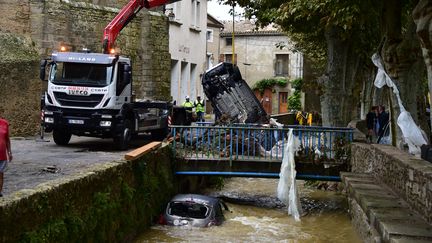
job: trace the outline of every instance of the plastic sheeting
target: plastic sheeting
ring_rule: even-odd
[[[422,136],[422,131],[415,123],[411,115],[404,107],[401,100],[398,88],[391,78],[386,72],[383,63],[379,54],[375,53],[372,57],[372,61],[378,70],[374,83],[375,87],[381,88],[386,85],[392,89],[397,98],[398,104],[400,108],[400,114],[397,120],[397,123],[401,130],[403,135],[404,140],[408,145],[410,153],[419,156],[421,152],[420,148],[422,144],[427,144],[426,139]]]
[[[299,146],[298,140],[295,139],[293,135],[293,129],[289,129],[288,136],[288,141],[284,149],[284,156],[282,159],[282,163],[280,173],[279,175],[280,177],[278,184],[277,193],[278,198],[286,205],[288,206],[288,214],[293,216],[296,221],[300,221],[301,207],[300,201],[298,195],[296,180],[295,160],[294,159],[295,153]]]

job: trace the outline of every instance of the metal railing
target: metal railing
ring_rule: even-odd
[[[239,160],[272,161],[281,161],[284,153],[284,148],[287,142],[288,129],[292,128],[294,136],[299,146],[296,155],[296,162],[311,162],[322,161],[338,163],[344,163],[349,157],[349,145],[353,140],[353,129],[349,128],[324,127],[310,126],[286,126],[283,128],[271,128],[260,125],[246,124],[236,124],[229,126],[215,126],[209,123],[201,123],[191,126],[171,126],[171,133],[174,138],[172,146],[174,152],[176,156],[191,160],[228,160],[232,161]]]

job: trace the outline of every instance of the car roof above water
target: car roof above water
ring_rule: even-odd
[[[192,202],[205,204],[212,205],[217,204],[219,201],[219,199],[212,197],[203,195],[195,194],[179,194],[177,195],[171,199],[171,201],[182,202]]]

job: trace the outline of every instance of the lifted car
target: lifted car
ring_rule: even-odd
[[[202,79],[202,83],[206,97],[210,100],[216,115],[219,119],[223,115],[227,115],[231,123],[254,123],[263,124],[269,122],[269,118],[263,107],[254,94],[248,85],[245,80],[243,80],[238,67],[230,63],[222,62],[205,72]]]
[[[179,194],[172,198],[172,199],[168,204],[164,213],[159,220],[159,224],[178,226],[209,227],[215,225],[220,225],[225,220],[222,209],[228,210],[228,208],[222,200],[213,197],[195,194]]]

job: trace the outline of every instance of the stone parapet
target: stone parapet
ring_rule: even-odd
[[[352,167],[352,172],[361,173],[369,173],[378,181],[382,182],[409,204],[411,208],[422,216],[427,222],[432,223],[432,163],[413,156],[394,147],[386,145],[353,143],[351,151],[352,155],[351,165]]]
[[[352,221],[364,242],[430,242],[432,239],[432,226],[425,221],[420,215],[411,211],[408,203],[401,199],[384,184],[377,181],[371,174],[353,173],[342,172],[341,177],[349,196],[349,200],[350,212],[352,216]]]

